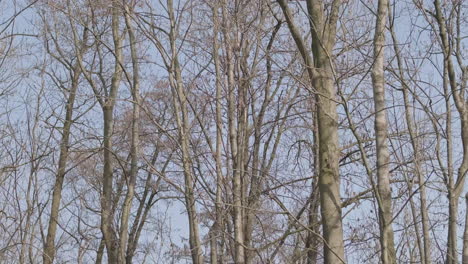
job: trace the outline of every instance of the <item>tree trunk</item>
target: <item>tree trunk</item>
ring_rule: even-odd
[[[468,118],[467,103],[463,93],[466,87],[467,72],[468,70],[465,65],[459,65],[461,69],[462,75],[461,86],[457,84],[455,67],[451,57],[454,50],[452,44],[449,40],[446,23],[440,2],[440,0],[434,0],[435,14],[433,14],[437,22],[444,58],[444,74],[446,73],[448,77],[448,83],[450,87],[451,94],[460,117],[461,127],[461,134],[463,153],[463,158],[457,174],[457,178],[455,182],[453,177],[449,177],[447,184],[449,204],[449,226],[447,244],[447,264],[458,264],[457,245],[457,226],[458,200],[463,190],[468,168]],[[450,145],[447,151],[450,154],[452,150]],[[448,122],[447,127],[452,126]]]
[[[312,78],[312,84],[317,90],[318,116],[317,114],[319,141],[319,189],[320,195],[323,235],[325,239],[324,252],[324,262],[328,264],[344,262],[344,250],[341,206],[339,169],[338,165],[339,159],[338,120],[335,100],[336,96],[334,84],[334,76],[333,63],[331,55],[335,41],[336,27],[337,16],[338,16],[339,1],[333,1],[331,13],[328,19],[324,19],[323,2],[309,0],[307,3],[309,13],[312,19],[311,25],[313,41],[312,46],[316,71]],[[325,29],[324,34],[322,34],[322,29]]]
[[[118,243],[115,231],[112,226],[114,215],[112,207],[113,201],[113,179],[112,148],[112,138],[114,123],[114,117],[113,113],[117,95],[118,89],[120,85],[122,70],[121,64],[122,60],[122,41],[119,29],[119,18],[120,14],[118,6],[115,2],[112,9],[112,33],[114,44],[115,61],[114,66],[114,71],[112,77],[110,91],[108,96],[102,106],[103,113],[104,131],[103,149],[104,155],[104,163],[102,187],[101,207],[101,228],[107,251],[108,261],[109,264],[113,264],[118,263],[119,256],[118,251]]]
[[[122,211],[120,231],[119,256],[119,263],[125,263],[126,257],[126,252],[128,240],[128,223],[135,190],[135,186],[138,170],[139,140],[139,129],[140,109],[139,74],[138,56],[136,46],[136,41],[132,24],[129,15],[130,11],[127,5],[125,5],[125,22],[130,43],[131,57],[133,70],[132,91],[133,106],[131,136],[131,156],[130,173],[127,182],[127,193],[122,207]]]
[[[75,64],[73,71],[73,77],[69,94],[66,106],[65,105],[66,111],[64,125],[62,131],[62,137],[60,145],[60,152],[56,179],[53,190],[51,212],[49,219],[46,242],[44,246],[43,259],[43,264],[52,264],[55,256],[55,240],[58,222],[59,212],[62,195],[63,184],[67,166],[69,147],[69,141],[73,119],[73,110],[76,94],[78,87],[79,77],[81,72],[79,66]]]
[[[387,0],[379,0],[374,39],[374,59],[372,71],[373,93],[375,112],[375,124],[374,122],[376,136],[377,174],[378,181],[377,188],[378,193],[377,197],[379,208],[380,242],[381,244],[381,259],[383,264],[391,264],[396,263],[396,254],[394,244],[394,236],[392,226],[392,198],[390,184],[389,161],[389,155],[387,143],[388,138],[387,133],[387,127],[388,127],[386,115],[385,92],[384,65],[385,26],[387,19],[387,10],[388,4]]]
[[[214,26],[213,29],[213,58],[215,67],[216,97],[216,145],[215,149],[216,175],[216,189],[215,214],[215,219],[213,225],[213,230],[211,240],[211,255],[210,264],[219,264],[217,263],[223,260],[219,258],[218,251],[219,249],[222,257],[222,248],[218,249],[218,241],[222,236],[222,222],[223,218],[222,213],[222,183],[223,179],[222,170],[222,107],[221,103],[222,97],[221,74],[220,63],[218,54],[219,50],[218,36],[219,32],[218,9],[219,8],[217,4],[212,8],[213,22]]]
[[[391,36],[393,41],[393,46],[397,62],[399,78],[402,85],[402,90],[404,101],[406,122],[413,150],[415,173],[418,179],[418,184],[420,192],[420,206],[421,218],[423,233],[423,248],[421,245],[420,238],[417,236],[418,244],[420,251],[422,264],[431,264],[430,236],[429,233],[429,219],[426,198],[426,191],[422,167],[420,158],[417,128],[414,123],[411,113],[411,108],[409,102],[409,86],[404,75],[403,63],[396,35],[393,27],[391,11],[389,3],[388,4]],[[419,236],[418,226],[415,222],[416,235]],[[412,211],[416,211],[412,201],[411,202]],[[412,217],[416,217],[415,212]]]
[[[313,181],[311,185],[311,199],[309,209],[308,219],[309,223],[308,222],[309,229],[314,232],[308,231],[306,239],[305,248],[307,252],[306,257],[307,259],[306,264],[316,264],[318,255],[318,249],[320,242],[320,238],[316,235],[320,233],[319,226],[320,222],[319,217],[319,209],[320,201],[319,192],[317,186],[318,175],[319,161],[318,153],[319,145],[317,123],[317,118],[315,114],[313,116],[312,133],[313,131],[313,141],[312,152],[314,156],[314,162],[313,166],[314,172],[314,176]],[[313,110],[317,111],[317,106],[316,102]]]
[[[318,106],[317,117],[319,140],[319,186],[322,223],[324,242],[324,263],[329,264],[344,263],[344,250],[340,190],[339,167],[338,117],[336,109],[333,62],[332,53],[335,42],[338,14],[341,1],[337,0],[332,1],[329,12],[325,12],[323,1],[307,0],[307,7],[312,35],[312,47],[313,61],[298,28],[294,22],[290,11],[285,0],[277,0],[282,9],[292,36],[305,63],[311,84],[317,90],[316,99]]]
[[[465,212],[465,228],[463,238],[463,252],[462,263],[464,264],[468,264],[468,192],[465,196],[466,211]]]
[[[203,262],[202,246],[200,241],[199,226],[194,193],[194,181],[192,173],[192,168],[189,147],[189,131],[187,101],[186,94],[183,85],[180,66],[178,60],[178,50],[176,46],[176,19],[174,13],[173,4],[172,0],[167,1],[169,19],[171,24],[171,27],[169,35],[171,48],[170,46],[172,57],[169,72],[169,77],[173,93],[173,99],[176,119],[179,135],[180,144],[182,155],[182,160],[185,188],[185,193],[184,193],[187,212],[189,220],[189,241],[193,264],[202,264]]]
[[[239,141],[238,128],[235,124],[239,125],[236,121],[237,119],[235,103],[236,101],[234,92],[236,87],[235,82],[235,64],[234,51],[233,47],[237,45],[236,39],[231,38],[230,32],[232,23],[229,22],[227,5],[230,1],[223,1],[222,10],[223,25],[222,30],[224,38],[224,42],[226,51],[226,59],[227,69],[226,69],[228,93],[227,99],[228,101],[228,129],[230,152],[230,156],[232,168],[232,207],[234,234],[234,255],[235,263],[243,264],[245,260],[244,227],[242,203],[242,185],[241,174],[242,166],[240,156],[242,156],[242,147],[238,145]]]

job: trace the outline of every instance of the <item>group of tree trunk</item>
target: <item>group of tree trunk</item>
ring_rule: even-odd
[[[265,263],[333,264],[340,263],[468,263],[468,194],[464,185],[468,169],[468,49],[468,1],[458,0],[305,0],[301,1],[279,0],[18,0],[0,3],[0,105],[0,263],[196,263],[231,263],[242,264]]]

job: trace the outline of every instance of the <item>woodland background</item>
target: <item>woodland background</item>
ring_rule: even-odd
[[[465,181],[468,170],[468,49],[468,1],[460,0],[166,0],[0,0],[0,257],[0,263],[302,263],[468,263],[468,221]]]

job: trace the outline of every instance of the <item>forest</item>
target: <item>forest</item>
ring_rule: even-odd
[[[178,263],[208,264],[325,264],[468,263],[468,190],[465,186],[468,171],[468,0],[0,0],[0,264],[86,264]]]

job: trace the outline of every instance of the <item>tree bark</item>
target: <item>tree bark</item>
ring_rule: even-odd
[[[463,238],[463,244],[462,263],[464,264],[468,264],[468,192],[465,196],[465,203],[466,207],[465,216],[465,228]]]
[[[170,68],[169,71],[169,78],[173,94],[173,100],[175,109],[175,113],[179,136],[180,144],[182,155],[182,161],[184,178],[185,190],[184,196],[189,220],[189,242],[193,264],[203,264],[203,257],[199,232],[199,225],[195,201],[194,186],[195,185],[192,173],[192,169],[189,146],[189,133],[188,114],[186,92],[185,92],[182,80],[181,70],[178,59],[178,50],[176,46],[176,19],[174,13],[173,4],[173,0],[167,0],[168,12],[170,23],[170,31],[169,35],[170,45],[170,50],[172,55]]]
[[[314,176],[311,186],[311,199],[309,208],[308,219],[309,223],[308,224],[310,230],[307,234],[305,245],[306,252],[307,264],[316,264],[317,262],[318,253],[320,241],[319,237],[316,235],[320,233],[319,226],[320,226],[319,211],[320,200],[317,179],[318,181],[319,169],[319,159],[318,152],[319,146],[317,122],[317,116],[314,114],[312,118],[313,122],[312,125],[313,141],[312,152],[314,156],[313,170]],[[312,110],[316,110],[314,111],[317,112],[317,105],[315,102]]]
[[[241,156],[242,156],[242,146],[239,146],[242,135],[239,135],[240,125],[238,121],[241,117],[236,116],[235,81],[235,68],[234,47],[238,47],[237,39],[231,37],[231,24],[228,14],[227,5],[230,1],[223,1],[222,12],[223,25],[222,30],[226,52],[226,61],[227,67],[226,71],[227,79],[228,94],[227,98],[228,102],[228,129],[230,152],[230,156],[232,168],[232,205],[234,236],[234,255],[235,263],[243,264],[245,260],[244,225],[242,202],[242,180],[241,178],[243,167]]]
[[[52,264],[55,256],[55,240],[58,222],[60,205],[62,196],[64,178],[66,173],[69,149],[69,145],[72,123],[73,125],[73,111],[76,94],[78,88],[79,78],[81,71],[78,65],[75,65],[72,72],[73,77],[69,94],[65,108],[66,110],[65,118],[62,133],[62,137],[60,145],[60,151],[56,178],[53,190],[51,212],[49,219],[49,222],[46,241],[44,246],[43,259],[43,264]]]
[[[103,112],[104,132],[103,148],[104,156],[104,163],[102,187],[101,208],[101,228],[106,247],[109,264],[119,263],[118,243],[115,231],[112,226],[114,215],[112,208],[113,200],[113,179],[112,144],[112,137],[114,126],[114,117],[113,113],[118,90],[120,83],[123,70],[121,66],[122,58],[122,38],[120,35],[119,25],[120,9],[116,2],[114,2],[112,8],[112,33],[114,45],[114,57],[115,55],[114,71],[112,77],[110,91],[102,107]]]
[[[374,124],[376,136],[377,174],[377,189],[378,193],[377,197],[379,208],[380,242],[381,246],[381,259],[383,264],[391,264],[396,263],[396,254],[394,244],[394,237],[392,225],[392,198],[390,184],[389,161],[390,161],[388,147],[387,143],[388,139],[387,131],[388,127],[386,114],[385,93],[384,62],[385,28],[388,11],[388,0],[379,0],[374,38],[374,58],[372,71],[373,94],[375,110],[375,120]]]
[[[122,207],[122,211],[120,231],[119,256],[119,263],[125,263],[129,233],[128,235],[128,224],[132,202],[134,197],[135,185],[138,172],[139,139],[139,129],[140,109],[139,74],[138,56],[137,52],[135,34],[130,18],[128,5],[125,5],[125,22],[130,43],[129,42],[133,72],[133,78],[131,88],[133,103],[132,123],[131,132],[131,150],[130,148],[131,157],[130,172],[127,181],[127,193]]]
[[[454,181],[453,177],[449,177],[447,184],[449,204],[449,221],[447,251],[447,264],[458,264],[457,243],[457,225],[458,201],[463,190],[467,172],[468,172],[468,117],[467,104],[464,95],[467,80],[468,70],[464,65],[459,65],[461,69],[462,73],[461,87],[457,84],[455,68],[452,58],[452,54],[454,50],[449,39],[446,22],[439,0],[434,0],[435,14],[433,14],[437,22],[444,58],[444,70],[448,77],[448,82],[454,102],[460,117],[461,127],[461,134],[463,153],[463,158],[460,166],[458,169],[456,181]],[[451,146],[447,151],[452,153]],[[448,122],[446,126],[452,126]]]
[[[426,198],[426,189],[422,166],[421,167],[420,153],[417,130],[411,114],[411,108],[409,102],[409,85],[405,79],[402,59],[397,38],[391,21],[390,24],[390,28],[398,69],[398,77],[402,85],[402,90],[404,101],[406,122],[413,150],[415,173],[418,179],[418,184],[420,192],[420,206],[421,218],[423,233],[423,242],[424,246],[422,247],[419,242],[420,238],[417,238],[418,244],[420,248],[421,260],[422,264],[430,264],[431,262],[430,238],[429,229],[429,219]],[[392,21],[391,9],[389,4],[388,8],[389,12],[389,20]],[[417,224],[415,222],[416,235],[420,234],[419,233]],[[412,211],[416,211],[412,202],[411,203]],[[415,212],[412,217],[416,217]]]
[[[212,8],[213,22],[214,25],[213,30],[213,57],[215,69],[216,97],[216,144],[215,148],[216,176],[216,187],[215,216],[215,220],[213,224],[213,231],[211,239],[211,255],[210,264],[216,264],[223,260],[219,258],[218,250],[218,241],[222,236],[222,223],[223,219],[222,212],[222,184],[223,180],[222,167],[222,107],[221,103],[222,97],[221,74],[220,63],[218,54],[219,50],[218,36],[219,32],[218,10],[219,6],[215,3]],[[221,247],[221,256],[223,251]]]
[[[319,140],[319,186],[323,234],[324,240],[324,263],[344,263],[344,253],[343,232],[341,211],[340,184],[338,163],[339,159],[338,124],[338,118],[336,108],[333,62],[332,53],[335,42],[338,14],[341,1],[335,0],[330,3],[328,17],[325,17],[324,5],[323,1],[307,0],[307,7],[312,35],[312,47],[313,61],[298,28],[294,22],[290,11],[285,0],[277,0],[282,9],[291,33],[306,66],[311,84],[317,90],[316,99],[318,106],[317,117]]]

